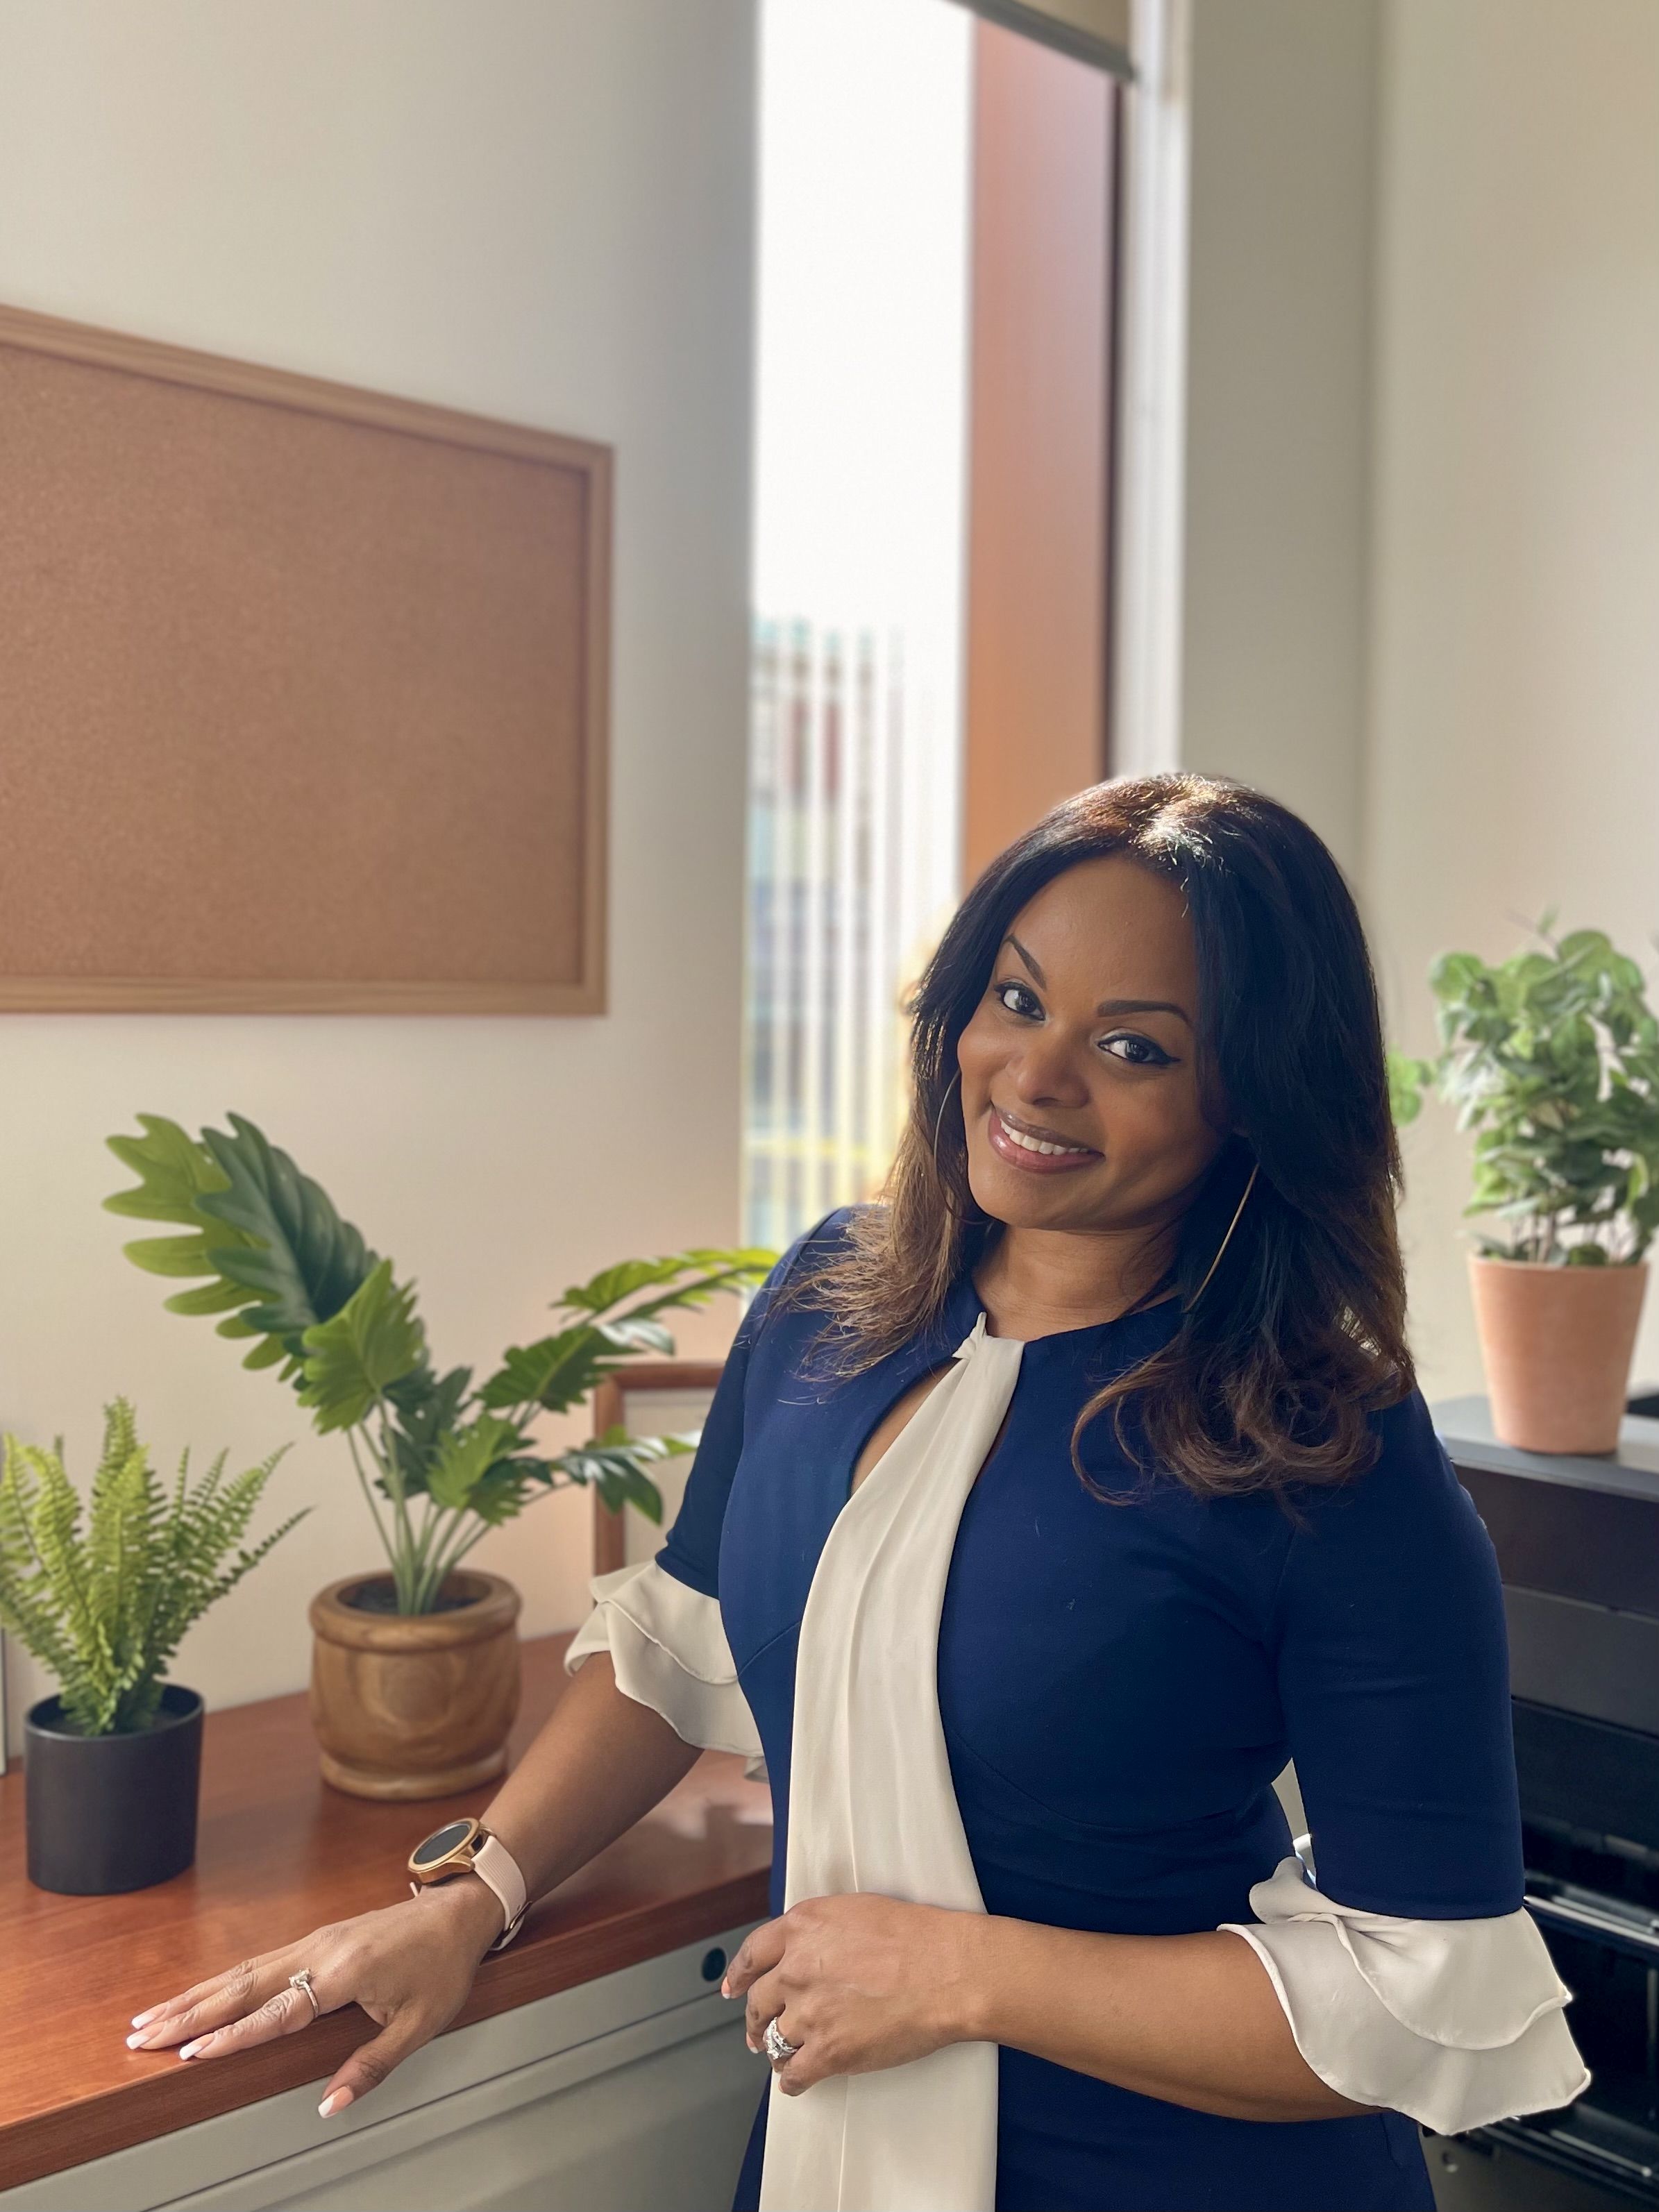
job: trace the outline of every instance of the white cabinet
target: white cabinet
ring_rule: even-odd
[[[718,1996],[718,1975],[748,1930],[743,1928],[452,2033],[415,2054],[363,2105],[328,2123],[317,2116],[321,2081],[0,2194],[0,2212],[727,2212],[750,2124],[767,2078],[765,2063],[744,2048],[741,2005]]]

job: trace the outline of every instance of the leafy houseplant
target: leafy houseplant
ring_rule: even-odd
[[[1480,1237],[1470,1270],[1498,1434],[1505,1441],[1538,1450],[1607,1451],[1615,1447],[1647,1273],[1646,1255],[1659,1224],[1659,1024],[1648,1003],[1642,970],[1597,929],[1553,937],[1553,909],[1535,926],[1541,944],[1492,967],[1466,951],[1445,953],[1431,968],[1442,1049],[1433,1060],[1391,1055],[1397,1120],[1413,1119],[1430,1085],[1457,1111],[1459,1128],[1475,1132],[1474,1187],[1464,1214],[1489,1217],[1503,1228]]]
[[[497,1577],[457,1571],[476,1544],[543,1492],[572,1484],[592,1485],[610,1506],[630,1503],[659,1521],[661,1498],[646,1469],[690,1444],[680,1437],[630,1439],[616,1429],[589,1443],[550,1454],[535,1439],[541,1417],[576,1408],[599,1382],[641,1354],[672,1354],[674,1342],[660,1317],[759,1282],[775,1255],[762,1250],[699,1249],[617,1264],[563,1292],[550,1335],[511,1349],[481,1382],[466,1366],[439,1371],[430,1358],[413,1291],[339,1214],[326,1194],[245,1117],[231,1114],[229,1130],[204,1129],[198,1139],[164,1116],[139,1115],[143,1135],[107,1140],[139,1182],[105,1201],[116,1213],[172,1224],[175,1233],[126,1245],[140,1268],[192,1283],[165,1301],[171,1310],[216,1318],[219,1334],[247,1343],[244,1366],[277,1369],[322,1434],[343,1432],[389,1565],[387,1577],[349,1578],[313,1605],[319,1637],[358,1656],[337,1665],[319,1649],[312,1694],[330,1779],[375,1794],[412,1794],[410,1758],[451,1789],[500,1770],[516,1693],[515,1593]],[[478,1650],[455,1660],[455,1695],[473,1711],[468,1747],[442,1729],[418,1755],[409,1749],[411,1724],[393,1726],[388,1699],[371,1757],[331,1752],[323,1708],[374,1704],[366,1653],[412,1650],[407,1629],[376,1638],[342,1612],[428,1617],[468,1607],[484,1610],[458,1633],[482,1632],[492,1601],[498,1617],[487,1634],[501,1691],[493,1701],[477,1698]],[[434,1626],[432,1648],[453,1649],[453,1637]]]
[[[24,1444],[8,1433],[0,1474],[0,1620],[58,1679],[58,1693],[36,1704],[27,1717],[27,1818],[30,1878],[46,1888],[83,1894],[143,1887],[181,1870],[193,1856],[202,1704],[198,1693],[165,1682],[166,1668],[188,1626],[234,1587],[304,1515],[297,1512],[249,1548],[242,1540],[281,1453],[227,1481],[222,1453],[203,1478],[191,1481],[187,1451],[171,1486],[164,1487],[152,1470],[131,1405],[118,1398],[106,1407],[103,1448],[82,1522],[82,1501],[63,1464],[62,1450]]]

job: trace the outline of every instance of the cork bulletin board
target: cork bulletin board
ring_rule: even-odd
[[[0,1011],[592,1012],[603,1012],[611,456],[605,447],[0,307]]]

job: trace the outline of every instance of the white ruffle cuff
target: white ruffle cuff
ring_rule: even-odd
[[[653,1561],[633,1565],[591,1578],[589,1588],[596,1605],[567,1649],[563,1667],[573,1675],[585,1659],[600,1650],[609,1651],[617,1686],[625,1695],[658,1712],[685,1742],[701,1747],[743,1754],[749,1778],[766,1779],[760,1739],[727,1644],[718,1602],[678,1581]]]
[[[1540,1931],[1524,1908],[1494,1917],[1443,1920],[1399,1917],[1354,1909],[1328,1899],[1315,1886],[1310,1839],[1303,1837],[1270,1876],[1249,1892],[1256,1923],[1222,1923],[1249,1942],[1264,1963],[1303,2057],[1323,2081],[1355,2102],[1400,2111],[1442,2133],[1455,2133],[1502,2118],[1568,2105],[1590,2080],[1562,2014],[1572,1994],[1559,1978]]]

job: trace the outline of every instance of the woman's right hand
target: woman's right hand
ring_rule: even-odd
[[[307,1968],[321,2013],[356,2002],[381,2030],[336,2069],[319,2108],[324,2118],[339,2112],[380,2084],[402,2060],[445,2028],[464,2002],[482,1957],[501,1929],[501,1907],[483,1881],[467,1877],[427,1889],[418,1897],[329,1926],[197,1984],[135,2017],[128,2047],[156,2051],[179,2045],[179,2057],[191,2062],[223,2056],[310,2027],[316,2014],[302,1988],[290,1985],[289,1976]]]

